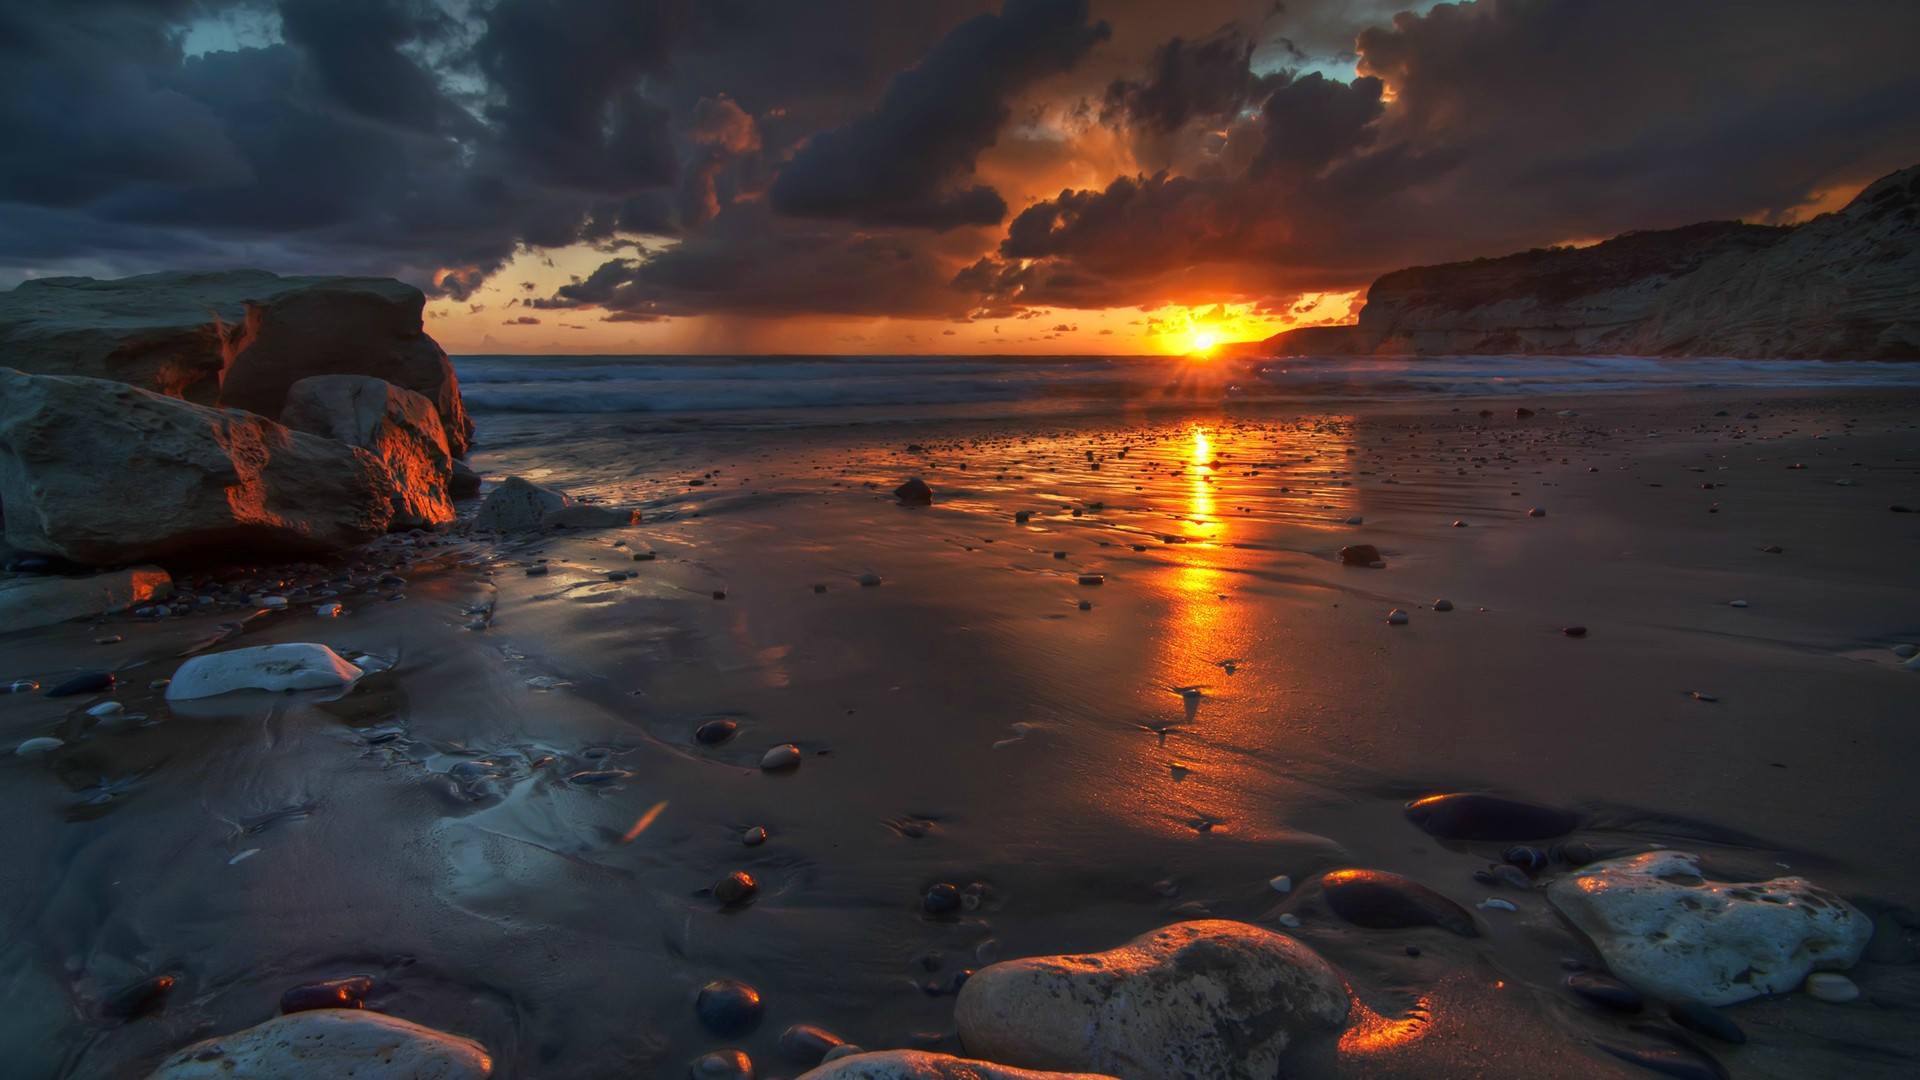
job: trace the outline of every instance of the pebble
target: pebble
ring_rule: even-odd
[[[1542,518],[1546,516],[1546,510],[1537,507],[1528,510],[1528,516],[1535,518]]]
[[[1762,553],[1775,554],[1784,553],[1784,548],[1777,545],[1768,545],[1761,549]]]
[[[124,712],[124,706],[116,701],[107,701],[88,709],[87,714],[91,716],[102,718],[119,714]]]
[[[1749,607],[1749,602],[1745,600],[1735,600],[1730,602],[1730,606],[1736,608],[1745,608]]]
[[[754,897],[758,890],[758,883],[751,875],[743,871],[734,871],[718,882],[712,890],[714,897],[725,907],[734,907],[745,903]]]
[[[760,762],[760,769],[768,771],[772,771],[796,767],[801,763],[802,755],[797,746],[789,743],[776,746],[765,753]]]
[[[64,740],[52,737],[37,737],[23,741],[17,747],[15,753],[19,756],[33,756],[46,753],[65,745]]]
[[[1027,523],[1031,517],[1031,511],[1022,510],[1015,513],[1014,520],[1018,523]]]
[[[1485,793],[1454,793],[1433,796],[1413,801],[1405,807],[1408,818],[1429,834],[1445,839],[1477,841],[1522,841],[1564,835],[1577,826],[1576,816],[1561,809]]]
[[[1451,600],[1442,598],[1435,601],[1432,606],[1433,610],[1437,612],[1448,612],[1454,610],[1454,605]]]
[[[1555,846],[1551,853],[1555,858],[1574,866],[1585,866],[1597,860],[1598,854],[1591,845],[1583,841],[1575,841]]]
[[[1285,894],[1291,891],[1293,886],[1292,878],[1286,875],[1281,875],[1270,879],[1269,884],[1274,891]]]
[[[361,1009],[373,986],[373,979],[364,975],[306,983],[287,990],[280,999],[280,1011],[284,1014],[320,1009]]]
[[[828,1064],[845,1057],[849,1057],[865,1053],[865,1049],[853,1044],[843,1044],[828,1051],[821,1059],[821,1065]]]
[[[1459,528],[1467,527],[1467,523],[1462,520],[1456,520],[1452,523],[1452,527]]]
[[[1695,1032],[1718,1040],[1736,1044],[1743,1044],[1747,1041],[1744,1032],[1739,1026],[1712,1006],[1691,997],[1674,998],[1668,1005],[1670,1015],[1677,1024]]]
[[[1339,552],[1339,562],[1351,566],[1369,566],[1382,561],[1380,551],[1373,545],[1365,544],[1343,546]]]
[[[1719,700],[1716,696],[1705,692],[1697,691],[1692,691],[1691,696],[1696,700],[1708,703],[1713,703]]]
[[[711,594],[712,599],[719,600],[726,600],[728,595],[727,591],[723,589],[713,590]]]
[[[1063,550],[1052,551],[1052,558],[1059,560],[1065,560],[1067,556],[1067,552]]]
[[[289,602],[287,598],[283,596],[265,596],[260,599],[259,603],[261,607],[275,610],[287,608]]]
[[[1503,863],[1491,866],[1492,875],[1499,883],[1523,890],[1530,890],[1534,887],[1531,878],[1522,870],[1515,866]]]
[[[1587,627],[1576,625],[1565,627],[1562,631],[1564,635],[1568,637],[1579,638],[1586,636],[1587,632]]]
[[[1910,659],[1920,654],[1920,648],[1912,644],[1902,644],[1893,646],[1891,651],[1898,657],[1902,659]]]
[[[28,680],[14,680],[5,688],[5,693],[27,693],[40,689],[39,683]]]
[[[796,1024],[783,1031],[778,1041],[778,1046],[782,1054],[799,1063],[811,1066],[819,1063],[826,1054],[835,1048],[844,1044],[844,1040],[817,1026],[808,1024]]]
[[[863,573],[859,579],[859,584],[864,587],[872,587],[881,585],[881,579],[879,575],[872,573]]]
[[[700,724],[696,729],[694,735],[696,741],[704,745],[714,745],[724,742],[733,736],[738,726],[735,721],[728,719],[713,719]]]
[[[1104,576],[1100,574],[1080,574],[1077,580],[1079,585],[1103,585],[1105,580]]]
[[[112,689],[115,683],[114,674],[103,672],[89,672],[75,676],[55,685],[44,694],[48,697],[62,697],[96,693]]]
[[[1835,972],[1816,972],[1807,976],[1804,986],[1806,993],[1817,1000],[1832,1003],[1844,1003],[1856,1000],[1862,995],[1859,987],[1846,976]]]
[[[1394,609],[1387,614],[1386,621],[1391,625],[1403,625],[1409,623],[1409,616],[1404,610],[1398,609]]]
[[[1363,524],[1363,517],[1359,515],[1354,515],[1347,518],[1345,523],[1349,525],[1359,525]]]
[[[1301,924],[1299,917],[1291,913],[1283,913],[1276,919],[1280,924],[1289,928],[1298,928]]]
[[[1437,926],[1464,937],[1479,937],[1471,916],[1457,904],[1426,886],[1395,874],[1369,870],[1341,870],[1326,874],[1321,880],[1325,898],[1336,915],[1352,924],[1373,929],[1388,929],[1421,926]]]
[[[176,983],[176,978],[168,973],[143,979],[121,990],[105,1003],[102,1010],[106,1015],[125,1020],[136,1018],[158,1009]]]
[[[340,617],[344,610],[342,604],[335,602],[330,602],[315,607],[315,614],[322,618],[335,618]]]
[[[960,890],[952,884],[938,883],[929,888],[923,899],[923,910],[929,915],[942,915],[949,914],[959,909],[961,905]]]
[[[741,1050],[729,1048],[706,1053],[690,1065],[689,1076],[694,1080],[754,1080],[753,1064],[747,1054]]]
[[[930,505],[933,501],[933,490],[920,478],[910,478],[894,490],[894,494],[903,504],[918,505]]]
[[[1632,1013],[1641,1011],[1644,1006],[1644,998],[1638,991],[1615,979],[1600,975],[1585,973],[1570,976],[1564,984],[1571,990],[1590,1001],[1617,1012]]]
[[[1527,845],[1517,845],[1503,850],[1502,857],[1504,862],[1530,874],[1537,874],[1547,869],[1551,862],[1548,854],[1535,847]]]
[[[742,843],[746,846],[759,846],[765,843],[768,837],[767,830],[763,827],[755,826],[745,831],[742,835]]]
[[[525,575],[530,577],[537,576],[546,576],[550,573],[550,568],[544,564],[526,567]]]
[[[1092,609],[1093,605],[1090,601],[1082,599],[1078,602],[1077,606],[1080,611],[1087,611]]]
[[[646,551],[642,552],[634,552],[632,556],[632,561],[653,561],[656,557],[656,552],[652,551]]]
[[[1516,906],[1509,901],[1499,898],[1489,898],[1478,903],[1476,907],[1482,909],[1500,910],[1513,912],[1518,910]]]
[[[708,1030],[721,1037],[732,1037],[749,1033],[761,1022],[764,1010],[761,995],[751,985],[731,980],[715,980],[700,988],[696,1001],[696,1016]]]

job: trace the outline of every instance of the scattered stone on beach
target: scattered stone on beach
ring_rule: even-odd
[[[800,1080],[1115,1080],[1102,1074],[1080,1073],[1039,1072],[914,1050],[901,1050],[856,1053],[833,1059],[835,1049],[820,1067],[803,1074]]]
[[[922,910],[927,914],[936,916],[949,915],[959,910],[961,906],[961,895],[958,887],[948,883],[937,883],[928,889],[922,900]]]
[[[1697,855],[1666,850],[1590,864],[1549,884],[1548,900],[1595,945],[1614,975],[1644,992],[1662,998],[1692,997],[1712,1006],[1796,989],[1815,968],[1846,968],[1858,960],[1873,933],[1871,921],[1835,895],[1795,876],[1756,883],[1715,882],[1703,878]]]
[[[1431,835],[1445,839],[1477,841],[1516,841],[1541,839],[1563,835],[1578,827],[1578,817],[1565,810],[1491,794],[1468,792],[1429,796],[1406,804],[1406,815],[1412,822]]]
[[[47,753],[66,745],[64,740],[54,737],[42,736],[25,740],[16,747],[15,752],[17,756],[27,757],[36,756]]]
[[[1528,516],[1534,518],[1542,518],[1546,516],[1546,512],[1543,508],[1535,507],[1528,510]]]
[[[173,582],[168,572],[157,566],[143,566],[82,577],[31,577],[0,581],[0,625],[10,630],[29,629],[126,610],[134,605],[166,600],[173,593]]]
[[[743,871],[734,871],[719,881],[712,889],[715,899],[725,907],[733,907],[746,903],[757,894],[759,887],[755,878]]]
[[[1850,979],[1836,972],[1815,972],[1807,976],[1803,988],[1808,995],[1820,1001],[1831,1003],[1844,1003],[1856,1000],[1862,995],[1859,987]]]
[[[258,415],[204,407],[106,380],[27,375],[0,367],[0,500],[6,504],[7,543],[91,566],[120,566],[216,551],[303,555],[351,547],[385,533],[393,515],[386,468],[368,451],[290,429]]]
[[[160,1008],[176,984],[176,976],[169,974],[160,974],[143,978],[125,987],[110,997],[102,1007],[102,1013],[107,1016],[124,1020],[130,1020],[150,1013]]]
[[[247,1029],[191,1045],[169,1056],[147,1080],[292,1080],[314,1076],[351,1077],[355,1080],[484,1080],[492,1072],[492,1061],[485,1048],[476,1042],[377,1012],[329,1009],[286,1014]]]
[[[1586,626],[1576,625],[1563,627],[1562,632],[1564,636],[1572,638],[1582,638],[1586,636],[1587,630]]]
[[[762,1020],[764,1009],[761,996],[755,988],[747,984],[731,980],[717,980],[705,984],[698,993],[695,1008],[698,1019],[713,1034],[725,1038],[743,1035],[753,1030]]]
[[[1408,613],[1401,609],[1396,608],[1390,611],[1386,617],[1387,623],[1391,625],[1406,625],[1410,620]]]
[[[1475,904],[1476,908],[1484,910],[1497,910],[1509,912],[1514,912],[1519,909],[1510,901],[1497,897],[1483,900]]]
[[[1920,646],[1904,643],[1893,646],[1891,650],[1896,657],[1903,659],[1910,659],[1920,654]]]
[[[1448,599],[1442,598],[1433,602],[1432,609],[1437,612],[1449,612],[1455,609],[1452,601]]]
[[[696,728],[694,734],[696,741],[704,745],[716,745],[730,739],[737,729],[737,721],[722,718],[705,721]]]
[[[1168,925],[1101,954],[1038,957],[997,963],[977,971],[959,992],[955,1017],[962,1043],[980,1058],[1018,1067],[1124,1075],[1129,1080],[1182,1080],[1200,1075],[1215,1080],[1271,1080],[1279,1070],[1280,1056],[1294,1039],[1332,1033],[1345,1021],[1349,1002],[1339,975],[1317,954],[1293,938],[1245,923],[1209,920]]]
[[[309,643],[288,643],[201,654],[190,658],[176,671],[164,695],[170,701],[206,698],[238,690],[288,691],[337,689],[351,685],[364,674],[362,669],[348,662],[324,645]]]
[[[1669,1016],[1679,1025],[1697,1033],[1722,1041],[1734,1044],[1743,1044],[1747,1041],[1744,1031],[1734,1022],[1712,1006],[1691,997],[1679,997],[1668,1002]]]
[[[1464,937],[1478,937],[1479,933],[1471,915],[1456,903],[1435,891],[1408,878],[1382,871],[1353,869],[1330,872],[1322,877],[1321,884],[1328,904],[1335,914],[1352,924],[1372,929],[1392,929],[1425,926],[1436,926]]]
[[[123,706],[120,702],[111,700],[94,706],[86,710],[87,715],[98,718],[104,718],[117,715],[125,711]]]
[[[882,584],[882,580],[880,576],[874,573],[869,572],[862,574],[858,580],[859,584],[864,587],[876,587]]]
[[[1596,1044],[1601,1051],[1653,1073],[1680,1080],[1729,1080],[1725,1069],[1712,1057],[1674,1034],[1667,1035],[1647,1025],[1635,1025],[1635,1030],[1654,1037],[1658,1042],[1628,1045],[1606,1042]]]
[[[1283,894],[1288,893],[1293,889],[1293,883],[1291,877],[1286,875],[1280,875],[1269,880],[1269,886],[1275,891]]]
[[[1524,872],[1529,875],[1536,875],[1548,869],[1551,864],[1550,856],[1538,848],[1528,845],[1516,845],[1507,848],[1502,853],[1503,862]]]
[[[1345,519],[1345,524],[1350,525],[1360,525],[1364,523],[1362,515],[1353,515]]]
[[[775,771],[797,767],[801,763],[802,755],[798,747],[790,743],[776,746],[766,751],[760,762],[760,769],[767,771]]]
[[[1083,599],[1078,601],[1077,606],[1078,610],[1085,611],[1090,611],[1093,607],[1092,601]]]
[[[749,847],[760,846],[768,840],[768,832],[764,827],[756,826],[744,831],[741,838],[744,845]]]
[[[507,532],[531,531],[543,527],[547,515],[571,505],[571,500],[563,493],[534,483],[518,476],[510,476],[492,490],[483,501],[473,521],[474,529]]]
[[[911,505],[930,505],[933,501],[933,490],[920,478],[911,478],[897,487],[893,493],[901,503]]]
[[[23,693],[30,693],[40,689],[40,684],[31,680],[17,679],[9,682],[0,688],[0,693],[8,694]]]
[[[754,1080],[754,1070],[749,1055],[733,1047],[709,1052],[696,1059],[689,1068],[690,1080]]]
[[[45,692],[45,696],[52,698],[93,694],[110,690],[114,687],[116,679],[112,673],[94,671],[73,676],[56,684]]]
[[[1342,564],[1350,566],[1369,566],[1382,561],[1381,555],[1376,546],[1369,544],[1358,544],[1341,547],[1339,554],[1339,560]]]
[[[551,567],[548,564],[542,563],[526,567],[525,572],[525,576],[533,577],[538,576],[549,576]]]
[[[285,991],[280,1000],[280,1011],[285,1014],[322,1009],[361,1009],[373,988],[373,979],[367,976],[352,976],[302,984]]]
[[[823,1028],[810,1024],[796,1024],[784,1030],[778,1039],[778,1048],[785,1057],[804,1065],[818,1064],[830,1051],[844,1044],[844,1040]]]
[[[1014,518],[1015,522],[1021,524],[1029,522],[1033,513],[1027,510],[1015,511]]]
[[[643,518],[640,511],[609,506],[596,503],[579,503],[575,502],[547,512],[540,520],[541,528],[594,529],[621,528],[639,524]]]
[[[433,402],[422,395],[368,375],[334,374],[301,378],[286,389],[286,404],[277,418],[289,428],[367,450],[385,466],[390,476],[388,491],[393,503],[393,528],[435,528],[453,520],[452,459],[443,425]]]
[[[1104,584],[1105,580],[1104,575],[1095,573],[1084,573],[1077,576],[1077,583],[1081,585],[1095,586]]]
[[[1625,1013],[1638,1013],[1644,1008],[1645,1000],[1642,994],[1619,980],[1591,973],[1579,973],[1568,977],[1565,983],[1568,989],[1583,998],[1610,1010]]]

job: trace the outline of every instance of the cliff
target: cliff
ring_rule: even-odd
[[[1883,177],[1839,211],[1790,228],[1715,221],[1673,229],[1629,233],[1590,247],[1551,249],[1390,272],[1373,283],[1357,323],[1347,327],[1312,327],[1276,335],[1248,351],[1264,354],[1601,354],[1843,359],[1920,359],[1920,166]]]

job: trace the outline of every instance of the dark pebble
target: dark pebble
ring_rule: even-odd
[[[1369,544],[1348,545],[1340,549],[1339,560],[1344,565],[1366,567],[1377,561],[1381,561],[1382,557],[1376,546]]]
[[[961,905],[960,890],[952,884],[940,883],[930,887],[925,895],[923,902],[923,910],[930,915],[946,915],[958,910]]]
[[[1905,514],[1914,512],[1912,508],[1903,505],[1895,504],[1888,507],[1891,512]]]
[[[1465,937],[1479,937],[1471,916],[1461,907],[1435,891],[1409,879],[1386,872],[1366,870],[1342,870],[1326,874],[1321,882],[1328,904],[1339,917],[1355,925],[1376,929],[1435,926]]]
[[[714,1034],[723,1037],[732,1037],[750,1032],[761,1022],[764,1012],[760,994],[753,987],[737,981],[717,980],[704,985],[699,992],[696,1003],[696,1014],[703,1025]]]
[[[813,591],[817,594],[823,593],[827,591],[827,586],[824,584],[816,584],[812,586]]]
[[[549,574],[549,566],[543,565],[530,566],[525,569],[525,576],[545,576]]]
[[[154,1011],[161,1007],[176,982],[174,975],[164,974],[149,977],[124,988],[107,1001],[103,1009],[106,1015],[125,1020],[133,1019]]]
[[[1734,1044],[1743,1044],[1747,1041],[1744,1032],[1739,1026],[1714,1007],[1693,998],[1683,997],[1672,1000],[1668,1005],[1670,1017],[1679,1025],[1700,1034],[1722,1041]]]
[[[1564,627],[1562,631],[1565,636],[1576,638],[1584,637],[1587,633],[1587,629],[1583,626],[1575,626]]]
[[[1578,823],[1576,816],[1565,810],[1484,793],[1453,793],[1427,797],[1409,803],[1406,808],[1407,818],[1429,834],[1440,838],[1473,841],[1517,841],[1563,835],[1573,830]]]
[[[1577,995],[1611,1010],[1626,1013],[1639,1012],[1644,1006],[1644,997],[1630,986],[1606,976],[1591,974],[1575,974],[1566,980],[1565,985]]]
[[[1777,545],[1769,545],[1761,549],[1763,553],[1775,554],[1784,553],[1784,548]]]
[[[728,593],[724,590],[714,590],[711,595],[714,600],[726,600]]]
[[[1727,1074],[1717,1061],[1696,1048],[1678,1044],[1659,1046],[1628,1046],[1600,1043],[1599,1048],[1610,1055],[1656,1073],[1684,1080],[1727,1080]]]
[[[817,1065],[827,1053],[842,1044],[843,1040],[821,1028],[806,1023],[788,1027],[779,1037],[778,1046],[781,1053],[792,1060],[808,1066]]]
[[[634,552],[632,556],[633,561],[650,561],[656,559],[656,553],[652,551],[647,551],[643,552]]]
[[[280,1011],[284,1014],[323,1009],[361,1009],[373,985],[373,979],[364,975],[308,983],[293,987],[284,993],[280,1000]]]
[[[115,684],[115,675],[105,672],[88,672],[68,679],[47,690],[45,696],[52,697],[61,697],[102,692],[112,689]]]
[[[1549,855],[1538,848],[1527,845],[1518,845],[1507,848],[1502,854],[1502,860],[1509,865],[1517,867],[1530,875],[1536,875],[1548,868],[1551,863]]]
[[[751,875],[741,871],[735,871],[724,878],[713,887],[713,895],[723,906],[731,907],[746,903],[756,895],[758,890],[758,883]]]
[[[713,719],[700,724],[694,734],[696,741],[705,745],[714,745],[724,742],[733,736],[737,729],[737,722],[727,719]]]
[[[913,478],[906,481],[894,490],[895,495],[903,504],[918,505],[930,505],[933,501],[933,492],[925,482],[917,478]]]
[[[747,1054],[737,1049],[728,1048],[707,1053],[694,1061],[690,1066],[689,1075],[693,1080],[754,1080],[753,1064]]]
[[[1404,949],[1405,954],[1410,957],[1417,957],[1421,955],[1421,951],[1419,947],[1415,945],[1407,945]]]
[[[1583,841],[1575,841],[1556,846],[1552,853],[1555,858],[1573,866],[1585,866],[1595,861],[1599,857],[1591,845]]]

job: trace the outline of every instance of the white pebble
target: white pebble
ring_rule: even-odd
[[[227,865],[232,866],[260,852],[260,848],[249,848],[235,855],[229,859]]]
[[[124,706],[116,701],[107,701],[86,710],[88,715],[96,717],[104,717],[116,715],[124,711]]]
[[[1409,623],[1409,617],[1407,613],[1400,609],[1393,609],[1387,616],[1387,622],[1391,625],[1403,625]]]
[[[1490,898],[1475,905],[1481,909],[1487,909],[1500,910],[1512,912],[1517,911],[1517,907],[1509,901],[1498,898]]]
[[[343,612],[343,605],[337,602],[328,602],[315,608],[316,615],[322,618],[338,618]]]
[[[1291,928],[1298,928],[1301,924],[1301,920],[1295,915],[1291,913],[1284,913],[1278,916],[1277,921],[1282,925]]]
[[[17,746],[15,753],[20,756],[32,756],[46,753],[65,745],[63,740],[51,737],[36,737],[25,741]]]
[[[288,601],[286,597],[280,596],[266,596],[261,598],[259,602],[262,607],[270,609],[281,609],[288,606]]]
[[[1289,875],[1281,875],[1270,879],[1269,884],[1276,892],[1283,893],[1287,893],[1291,891],[1292,887],[1292,881]]]
[[[1804,988],[1809,995],[1821,1001],[1833,1003],[1843,1003],[1857,1000],[1861,995],[1860,989],[1852,980],[1841,974],[1834,972],[1816,972],[1809,975],[1805,981]]]
[[[767,751],[761,760],[760,767],[764,770],[772,771],[796,766],[801,762],[802,756],[798,747],[792,744],[782,744]]]

